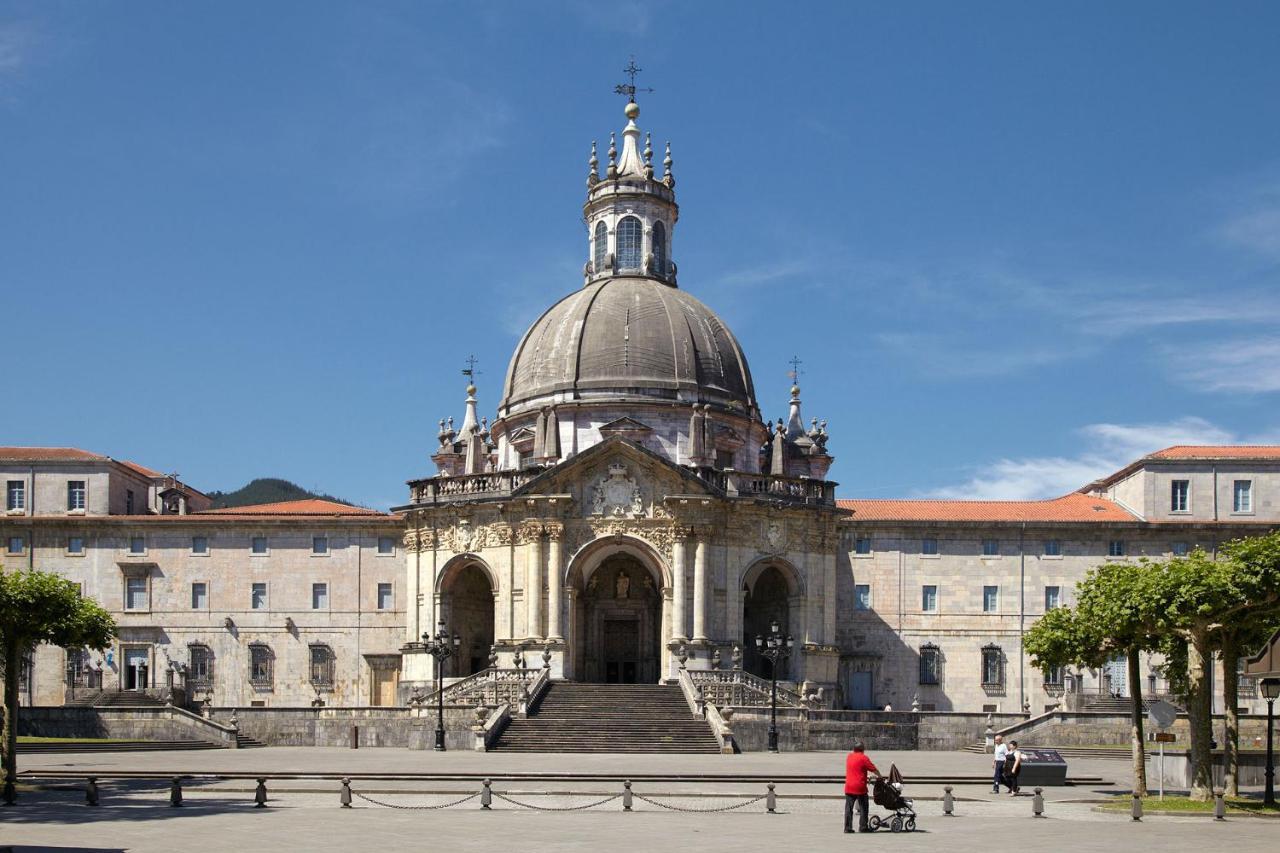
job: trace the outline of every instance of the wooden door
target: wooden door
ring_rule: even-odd
[[[377,668],[372,671],[372,687],[371,704],[375,706],[394,706],[396,702],[396,692],[399,673],[399,669]]]

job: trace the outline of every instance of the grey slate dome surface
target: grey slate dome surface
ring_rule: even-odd
[[[603,402],[696,402],[758,418],[751,373],[739,344],[727,327],[712,311],[690,294],[652,278],[619,276],[594,282],[562,299],[543,314],[525,334],[510,362],[498,415],[505,417],[553,403],[572,401]]]

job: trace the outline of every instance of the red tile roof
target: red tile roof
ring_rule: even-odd
[[[836,501],[839,507],[853,511],[852,521],[948,521],[971,522],[1076,522],[1137,521],[1136,517],[1112,501],[1077,493],[1073,493],[1056,499],[1035,501],[906,500],[850,499]]]
[[[62,447],[14,447],[0,447],[0,461],[106,461],[108,457],[76,448]]]
[[[166,475],[136,463],[124,460],[116,460],[122,465],[134,471],[144,477],[154,479],[164,478]]]
[[[194,515],[279,516],[386,516],[387,514],[379,511],[320,499],[305,499],[303,500],[289,501],[206,510]]]
[[[1176,445],[1152,453],[1146,458],[1163,459],[1280,459],[1280,445],[1197,446],[1193,445]]]

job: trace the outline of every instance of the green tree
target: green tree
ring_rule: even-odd
[[[1147,790],[1140,668],[1140,653],[1158,648],[1160,641],[1148,608],[1143,606],[1147,599],[1142,589],[1149,583],[1147,565],[1107,564],[1089,572],[1077,588],[1076,608],[1058,608],[1047,613],[1030,628],[1023,642],[1035,666],[1066,666],[1097,668],[1119,655],[1124,655],[1127,661],[1129,691],[1132,701],[1130,716],[1133,762],[1134,792],[1145,797]]]
[[[6,571],[0,566],[0,653],[3,657],[4,693],[3,768],[4,774],[3,797],[6,804],[15,802],[17,723],[20,667],[24,656],[41,643],[50,643],[69,648],[87,647],[98,650],[106,648],[116,634],[116,626],[110,614],[95,602],[81,596],[76,585],[52,573],[34,570]]]

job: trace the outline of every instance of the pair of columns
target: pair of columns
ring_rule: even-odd
[[[673,544],[673,555],[672,578],[673,582],[672,609],[672,640],[679,641],[707,642],[708,579],[707,574],[707,540],[705,534],[688,537],[678,535]],[[693,622],[692,639],[686,634],[687,622],[685,592],[687,588],[686,574],[687,570],[687,538],[693,538],[694,559]]]
[[[543,634],[542,589],[544,584],[543,569],[543,545],[541,534],[531,538],[525,591],[527,632],[531,638],[545,638],[553,642],[563,641],[561,622],[563,585],[562,578],[562,540],[558,530],[549,530],[547,546],[548,555],[547,570],[550,576],[546,584],[549,593],[545,635]]]

